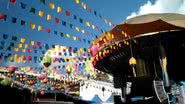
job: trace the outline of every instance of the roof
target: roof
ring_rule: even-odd
[[[118,24],[114,27],[107,33],[109,33],[114,36],[112,37],[114,38],[108,36],[107,34],[103,33],[98,39],[94,40],[94,44],[99,44],[100,48],[102,48],[100,47],[105,45],[103,44],[110,44],[111,40],[113,42],[123,41],[121,40],[127,39],[130,37],[137,37],[144,34],[160,32],[169,31],[175,31],[184,30],[185,28],[185,15],[172,13],[162,13],[158,14],[150,14],[138,16],[127,20],[119,24]],[[105,42],[101,41],[104,40],[104,39],[109,40]]]

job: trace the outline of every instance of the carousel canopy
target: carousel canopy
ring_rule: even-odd
[[[184,25],[185,19],[185,15],[172,13],[163,13],[161,14],[149,14],[135,17],[127,20],[119,24],[112,28],[109,32],[105,33],[102,34],[98,39],[94,40],[94,44],[98,44],[100,47],[104,45],[103,44],[109,44],[112,42],[116,42],[124,40],[122,39],[127,39],[130,37],[137,37],[149,34],[154,34],[159,32],[170,31],[176,31],[185,29],[185,23]]]

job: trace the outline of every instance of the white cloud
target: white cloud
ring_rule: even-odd
[[[140,15],[142,15],[150,13],[176,13],[185,14],[185,0],[156,0],[155,3],[151,4],[153,3],[151,1],[147,1],[147,3],[146,3],[140,7],[138,11],[136,12],[132,12],[131,15],[126,18],[127,19]]]

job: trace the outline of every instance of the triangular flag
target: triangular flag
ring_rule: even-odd
[[[26,39],[22,38],[21,38],[20,42],[23,43],[27,42],[26,41]]]
[[[76,14],[75,16],[74,14],[73,17],[76,21],[77,17]]]
[[[31,6],[30,11],[30,12],[35,14],[35,8],[32,8]]]
[[[76,36],[73,36],[73,40],[76,40]]]
[[[65,26],[66,26],[66,22],[64,21],[62,21],[62,25]]]
[[[50,8],[53,9],[55,8],[55,5],[54,4],[50,2],[49,5]]]
[[[45,0],[40,0],[41,3],[45,4]]]
[[[39,11],[39,16],[42,17],[44,16],[44,12],[43,11]]]
[[[60,22],[59,18],[55,18],[55,22],[57,23],[61,23]]]
[[[16,4],[16,0],[10,0],[8,1],[12,4]]]
[[[60,32],[60,36],[63,37],[64,35],[64,33]]]
[[[12,17],[12,23],[16,23],[17,19],[14,17]]]
[[[49,33],[52,31],[48,28],[46,28],[46,32]]]
[[[28,44],[25,44],[25,49],[28,48]]]
[[[21,25],[25,25],[26,22],[23,20],[21,20]]]
[[[70,12],[66,10],[66,16],[70,16]]]
[[[18,48],[14,47],[14,51],[17,52],[18,52]]]
[[[41,31],[42,30],[42,26],[39,25],[38,27],[38,31]]]
[[[33,51],[30,49],[28,49],[28,52],[31,53]]]
[[[30,27],[31,29],[35,29],[35,24],[31,23],[30,22]]]
[[[42,45],[42,43],[41,42],[37,42],[37,44],[40,48]]]
[[[0,12],[0,19],[2,19],[6,20],[7,16],[6,14],[1,14]]]
[[[17,41],[17,37],[16,36],[12,36],[12,40],[15,41]]]
[[[67,38],[70,38],[70,34],[66,34]]]
[[[73,25],[71,23],[70,26],[71,30],[73,27]]]
[[[86,9],[86,5],[83,1],[81,4],[81,6],[85,9]]]
[[[20,42],[18,45],[18,48],[22,48],[22,44]]]
[[[57,7],[57,13],[58,13],[62,12],[62,8],[61,7]]]
[[[92,10],[89,6],[88,8],[88,11],[91,12],[92,12]]]
[[[80,23],[83,23],[83,19],[81,18],[79,18]]]
[[[25,5],[22,1],[20,4],[20,5],[22,9],[25,9],[26,7],[26,3]]]
[[[33,45],[34,45],[34,41],[32,40],[30,40],[30,44]]]
[[[25,53],[26,49],[24,48],[22,48],[22,52]]]
[[[76,4],[79,4],[79,0],[75,0]]]
[[[87,20],[86,22],[86,26],[90,27],[90,24]]]
[[[51,20],[52,18],[52,17],[49,13],[47,16],[47,20]]]
[[[79,28],[77,27],[75,27],[76,31],[79,31]]]
[[[7,34],[3,34],[3,39],[8,39],[8,35]]]

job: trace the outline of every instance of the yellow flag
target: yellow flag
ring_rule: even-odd
[[[104,19],[104,21],[107,25],[107,19]]]
[[[82,29],[81,32],[84,33],[86,32]]]
[[[41,31],[42,30],[42,26],[39,25],[38,27],[38,31]]]
[[[76,40],[76,36],[73,36],[73,40]]]
[[[77,53],[74,53],[75,58],[77,55]]]
[[[70,34],[66,34],[67,38],[70,38]]]
[[[18,45],[18,48],[22,48],[22,44],[20,42]]]
[[[44,12],[43,11],[39,11],[39,16],[42,17],[44,16]]]
[[[24,48],[22,48],[22,52],[25,53],[26,49]]]
[[[78,27],[74,28],[77,30],[75,31],[79,31],[79,28]]]
[[[18,52],[18,48],[15,47],[14,50],[16,52]]]
[[[25,44],[25,48],[28,48],[28,44]]]
[[[90,27],[90,23],[86,21],[86,26]]]
[[[11,56],[10,59],[11,61],[14,60],[14,56]]]
[[[93,25],[91,25],[93,30],[94,28],[95,30],[95,26]]]
[[[30,26],[31,29],[35,29],[35,24],[31,23]]]
[[[47,20],[51,20],[52,18],[52,17],[49,13],[47,16]]]
[[[25,38],[21,38],[20,41],[21,43],[25,43],[26,39]]]
[[[58,6],[57,9],[57,13],[58,13],[62,12],[62,8]]]
[[[112,26],[112,24],[113,23],[109,22],[109,26]]]
[[[79,4],[79,0],[75,0],[76,4]]]
[[[20,56],[17,54],[15,54],[14,57],[16,59]]]
[[[34,41],[32,40],[30,40],[30,44],[33,45],[34,45]]]
[[[53,9],[55,8],[55,5],[54,4],[50,2],[49,5],[50,8]]]

